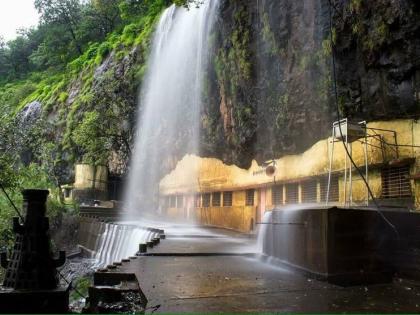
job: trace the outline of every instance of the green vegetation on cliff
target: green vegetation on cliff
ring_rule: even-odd
[[[58,190],[61,185],[73,182],[73,163],[107,164],[114,155],[118,157],[114,163],[117,167],[128,159],[133,130],[138,88],[145,71],[147,58],[154,26],[162,10],[171,4],[171,0],[93,0],[89,1],[69,0],[34,0],[42,21],[37,28],[22,31],[16,39],[8,42],[0,41],[0,181],[16,203],[20,205],[20,190],[24,188],[49,188],[53,194],[50,207],[53,212],[62,213],[66,208],[60,200]],[[0,191],[0,247],[8,247],[12,238],[10,227],[11,217],[16,215]]]
[[[2,113],[0,120],[2,124],[18,125],[22,119],[22,110],[31,115],[24,107],[32,102],[40,102],[42,114],[34,118],[41,127],[37,129],[39,138],[45,141],[37,143],[37,151],[53,146],[57,161],[100,163],[106,163],[107,155],[91,144],[92,140],[82,134],[97,135],[100,143],[105,147],[128,152],[136,100],[136,92],[144,71],[153,27],[161,11],[170,4],[170,0],[149,0],[145,1],[129,0],[95,0],[84,2],[77,0],[54,1],[50,0],[36,0],[35,5],[41,16],[41,23],[37,28],[23,31],[19,37],[7,43],[0,42],[0,109]],[[27,150],[24,146],[13,147],[14,151]],[[100,119],[91,119],[96,112],[101,114]],[[31,159],[36,160],[40,152],[30,152],[37,155]],[[31,129],[33,121],[23,128]]]

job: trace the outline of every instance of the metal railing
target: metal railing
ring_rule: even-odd
[[[318,199],[317,186],[318,185],[316,180],[308,180],[310,181],[305,181],[301,183],[301,195],[302,203],[316,203]]]

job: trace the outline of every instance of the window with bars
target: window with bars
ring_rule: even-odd
[[[254,200],[255,190],[253,189],[248,189],[250,190],[246,190],[246,198],[245,202],[246,206],[254,206]]]
[[[331,182],[330,186],[329,199],[327,199],[331,202],[338,202],[339,200],[339,176],[337,175],[331,175]],[[328,187],[328,176],[323,178],[320,181],[320,194],[321,192],[320,198],[321,202],[325,202],[326,200],[327,191]]]
[[[409,171],[410,167],[408,165],[401,167],[395,167],[382,169],[381,175],[382,185],[382,198],[398,198],[411,197],[412,193],[410,181],[409,176]]]
[[[184,199],[182,195],[178,195],[177,198],[177,208],[182,208],[184,203],[184,201],[183,203]]]
[[[212,195],[212,206],[216,206],[217,207],[221,206],[221,193],[219,192],[214,192]]]
[[[283,204],[283,187],[282,185],[272,186],[272,205],[278,205]]]
[[[305,203],[316,203],[317,201],[317,181],[315,180],[311,180],[303,182],[302,183],[301,185],[302,189],[302,202]]]
[[[223,192],[223,206],[226,207],[230,207],[232,206],[233,192],[229,191],[227,192]]]
[[[206,193],[202,195],[202,207],[210,207],[210,203],[211,195],[210,193]]]
[[[298,194],[298,184],[296,183],[286,184],[286,204],[294,204],[298,203],[299,199]]]
[[[170,196],[170,201],[169,205],[171,208],[175,208],[176,206],[176,196]]]

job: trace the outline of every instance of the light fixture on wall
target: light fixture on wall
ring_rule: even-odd
[[[265,168],[265,172],[267,176],[271,177],[275,175],[276,169],[276,162],[273,158],[273,160],[267,161],[263,163],[263,165]]]

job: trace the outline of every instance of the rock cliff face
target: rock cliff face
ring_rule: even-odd
[[[336,41],[337,70],[339,90],[343,112],[347,115],[370,119],[388,119],[398,117],[409,117],[415,114],[419,115],[420,67],[420,2],[415,0],[400,0],[396,1],[386,0],[371,1],[353,0],[334,0],[336,9],[333,13]]]
[[[74,145],[74,131],[84,121],[86,113],[94,111],[99,114],[98,126],[94,126],[98,144],[105,146],[93,155],[99,158],[102,151],[106,151],[103,155],[108,155],[107,162],[111,174],[123,174],[126,170],[131,151],[131,145],[135,123],[139,79],[135,77],[140,73],[140,68],[144,63],[144,52],[138,48],[134,48],[122,58],[112,51],[94,71],[91,79],[85,80],[82,75],[71,83],[68,89],[68,96],[64,105],[59,105],[48,112],[50,122],[58,127],[54,132],[58,144],[60,142],[59,151],[70,152],[74,159],[64,159],[65,163],[62,168],[67,168],[71,175],[75,161],[83,161],[82,157],[85,152],[81,151],[78,146]],[[73,181],[65,177],[64,181]]]
[[[366,120],[403,118],[420,115],[420,3],[416,0],[279,0],[220,0],[220,12],[211,37],[211,61],[204,76],[204,104],[201,115],[201,156],[214,157],[241,167],[248,167],[254,158],[260,162],[305,150],[318,140],[329,135],[332,123],[337,119],[333,90],[331,52],[335,51],[339,102],[341,117]],[[111,173],[120,174],[126,172],[135,123],[136,110],[142,110],[142,104],[137,105],[137,92],[145,70],[149,39],[144,43],[110,51],[93,70],[85,70],[66,87],[66,91],[42,107],[52,125],[59,154],[74,157],[61,159],[68,169],[85,153],[75,143],[74,130],[80,128],[82,120],[88,127],[87,111],[98,113],[97,132],[106,145],[93,146],[93,153],[105,146]],[[176,156],[166,157],[171,162],[164,166],[163,175],[187,152],[178,143],[159,144],[177,146]],[[332,15],[334,46],[330,41],[330,11]]]
[[[204,143],[208,144],[204,149],[203,155],[211,155],[213,151],[220,155],[224,161],[248,167],[252,158],[262,161],[290,153],[302,151],[326,133],[330,119],[329,92],[330,86],[328,40],[328,7],[326,2],[321,0],[301,1],[275,1],[271,0],[249,1],[222,1],[219,23],[215,32],[216,40],[214,55],[214,74],[210,76],[213,80],[209,88],[209,98],[205,107],[207,124],[203,126]]]
[[[337,79],[341,117],[366,120],[399,118],[419,114],[420,13],[419,4],[412,0],[391,1],[337,0],[330,2],[326,0],[294,1],[290,0],[223,0],[221,4],[221,12],[215,33],[214,68],[209,71],[209,91],[203,117],[203,155],[219,156],[226,162],[246,167],[253,158],[262,161],[287,154],[302,152],[317,140],[329,134],[332,123],[337,117],[332,87],[331,54],[333,45],[336,57]],[[330,40],[330,9],[332,13],[334,46]]]

